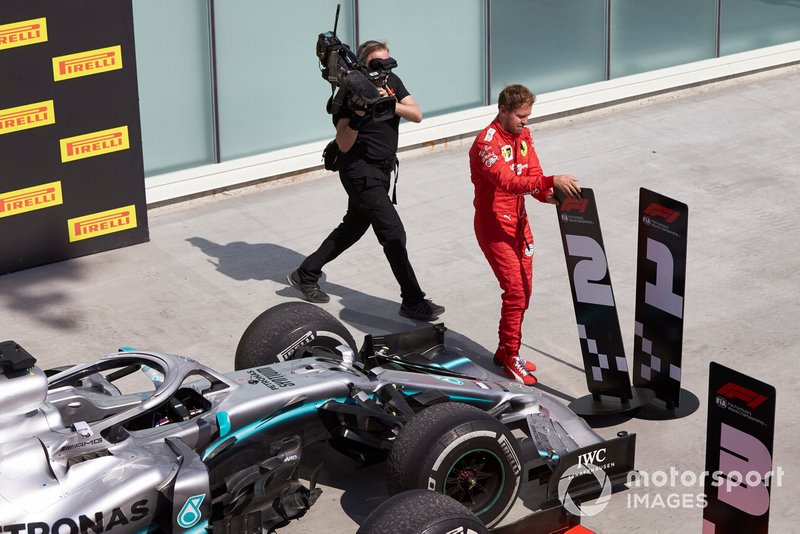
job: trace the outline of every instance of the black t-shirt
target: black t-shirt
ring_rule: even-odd
[[[356,141],[352,148],[348,151],[348,155],[375,161],[383,161],[395,157],[398,145],[400,116],[395,114],[390,119],[378,122],[371,120],[359,129]],[[395,96],[398,102],[410,94],[399,77],[393,73],[389,73],[387,84],[387,90]],[[334,127],[341,118],[349,118],[356,115],[345,102],[333,117]]]

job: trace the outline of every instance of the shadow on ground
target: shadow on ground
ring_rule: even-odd
[[[269,243],[251,244],[239,241],[226,244],[218,244],[201,237],[191,237],[186,240],[202,251],[221,274],[240,281],[253,280],[271,281],[284,286],[275,293],[284,298],[299,299],[299,293],[288,285],[287,275],[297,268],[306,257],[295,251],[280,245]],[[397,313],[399,309],[399,302],[373,296],[345,286],[327,281],[323,273],[320,284],[326,293],[339,300],[343,308],[339,318],[344,322],[366,332],[383,333],[407,330],[418,322],[400,317]],[[375,310],[381,313],[372,313],[363,310]]]
[[[77,285],[85,280],[78,261],[68,260],[0,276],[0,298],[7,302],[6,307],[16,313],[24,313],[46,326],[61,330],[71,330],[81,323],[82,318],[81,309],[71,306],[68,291],[54,291],[52,287],[60,282]]]

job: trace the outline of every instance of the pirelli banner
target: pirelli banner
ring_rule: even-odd
[[[640,191],[636,291],[634,350],[634,386],[650,389],[671,408],[679,406],[682,366],[683,321],[688,223],[688,208],[685,204],[641,187]]]
[[[594,194],[591,189],[582,188],[582,199],[571,199],[557,193],[559,201],[557,209],[561,234],[569,276],[588,389],[596,399],[600,394],[627,400],[632,398],[630,379],[604,246]]]
[[[0,274],[146,241],[148,237],[135,62],[131,0],[83,0],[77,3],[60,0],[3,0],[0,15],[0,165]]]

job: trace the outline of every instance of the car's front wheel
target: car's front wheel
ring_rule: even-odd
[[[480,519],[488,527],[494,526],[506,516],[514,503],[520,489],[522,467],[520,449],[516,439],[506,426],[484,411],[464,403],[446,402],[429,407],[421,411],[402,428],[392,447],[388,461],[387,486],[390,494],[397,494],[410,489],[421,488],[445,494],[462,504]]]
[[[446,495],[426,490],[409,490],[389,498],[374,510],[366,519],[356,534],[438,534],[461,533],[487,534],[487,529],[481,521],[464,506]]]
[[[235,359],[235,369],[240,370],[299,358],[303,356],[303,349],[309,347],[321,348],[332,357],[341,358],[341,353],[337,352],[337,347],[342,345],[347,346],[356,354],[357,350],[353,337],[341,322],[323,309],[309,303],[297,302],[290,302],[277,305],[268,309],[251,322],[243,334],[237,347]]]

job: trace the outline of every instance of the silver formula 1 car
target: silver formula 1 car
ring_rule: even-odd
[[[594,467],[602,470],[611,486],[622,483],[633,467],[634,434],[604,441],[582,420],[552,396],[490,373],[461,350],[444,344],[445,326],[433,325],[403,333],[368,337],[358,352],[351,334],[339,321],[316,305],[289,302],[269,309],[253,321],[240,340],[232,373],[221,374],[187,357],[139,350],[123,350],[90,363],[45,372],[35,366],[35,360],[14,342],[0,343],[0,533],[33,534],[116,532],[269,532],[306,512],[320,494],[315,474],[301,482],[297,471],[305,445],[324,440],[341,452],[364,462],[386,461],[389,494],[424,488],[453,497],[490,527],[500,522],[515,502],[522,482],[545,483],[547,499],[555,499],[565,472],[569,474],[569,495],[575,500],[600,492]]]

